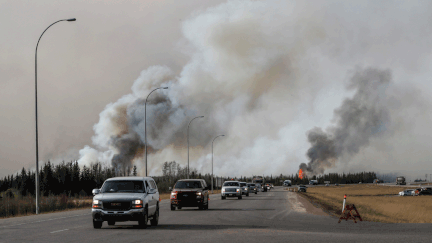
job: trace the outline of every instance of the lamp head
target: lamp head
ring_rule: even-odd
[[[168,87],[163,87],[163,89],[168,89]]]
[[[70,18],[72,19],[67,19],[67,21],[71,22],[72,21],[76,21],[76,18]]]

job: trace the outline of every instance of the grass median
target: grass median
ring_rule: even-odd
[[[302,196],[310,200],[313,204],[318,205],[331,215],[339,217],[341,214],[344,195],[347,194],[347,204],[355,204],[356,207],[364,221],[368,221],[388,223],[432,223],[432,196],[398,196],[398,192],[408,189],[407,187],[387,186],[379,185],[340,185],[342,186],[318,187],[308,187],[306,193],[298,193]]]

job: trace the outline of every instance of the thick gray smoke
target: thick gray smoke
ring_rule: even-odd
[[[367,146],[372,138],[376,136],[380,136],[386,129],[390,122],[390,115],[388,107],[390,97],[386,92],[387,88],[391,82],[391,73],[387,70],[380,70],[372,68],[365,69],[357,69],[349,82],[347,89],[356,91],[352,98],[344,100],[341,106],[334,111],[334,126],[328,128],[326,133],[320,128],[315,127],[307,132],[308,141],[311,145],[306,154],[310,160],[309,164],[302,163],[299,167],[309,175],[322,174],[326,168],[334,166],[338,159],[344,155],[353,156],[358,153],[361,148]]]
[[[147,103],[148,175],[159,175],[164,161],[175,161],[183,166],[187,165],[187,125],[194,116],[206,116],[193,121],[190,128],[190,165],[202,173],[211,173],[211,140],[219,134],[227,135],[216,140],[214,146],[214,174],[240,176],[257,174],[292,173],[304,158],[304,150],[311,146],[307,153],[310,163],[300,165],[307,173],[318,174],[335,165],[361,160],[359,152],[372,147],[368,145],[394,133],[401,139],[393,141],[393,147],[384,146],[393,140],[381,141],[380,148],[372,152],[383,157],[380,161],[395,161],[390,155],[397,154],[398,149],[416,140],[405,141],[406,134],[412,132],[411,126],[406,126],[410,114],[418,103],[404,89],[396,99],[390,73],[381,69],[391,68],[398,86],[425,64],[420,58],[432,38],[428,7],[421,16],[404,10],[404,4],[373,3],[369,4],[342,1],[335,4],[306,1],[231,1],[194,13],[182,23],[182,39],[177,43],[178,49],[189,57],[183,66],[171,68],[163,65],[150,66],[142,72],[131,87],[131,92],[105,107],[93,128],[92,147],[86,146],[80,150],[80,163],[85,164],[97,161],[114,164],[118,169],[136,164],[142,176],[145,140],[144,103],[147,95],[155,88],[168,86],[152,93]],[[340,84],[348,71],[357,65],[366,65],[378,68],[358,69],[352,74],[346,91]],[[400,107],[391,106],[391,98],[401,101]],[[329,127],[325,129],[315,128],[307,132],[307,141],[303,134],[313,126]],[[420,121],[427,125],[431,118],[426,117]],[[397,24],[388,20],[388,15],[398,20]],[[334,114],[333,126],[329,125],[333,110]],[[430,153],[426,152],[420,158],[428,158]],[[416,78],[418,86],[422,80],[421,76]],[[422,73],[428,73],[430,69],[424,68]],[[411,36],[406,41],[400,36]],[[347,95],[351,96],[338,106]]]

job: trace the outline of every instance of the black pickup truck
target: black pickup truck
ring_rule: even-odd
[[[170,188],[171,192],[170,200],[170,204],[171,210],[180,209],[183,207],[197,207],[200,209],[208,209],[209,205],[209,189],[204,179],[183,179],[178,181],[177,181],[173,188]]]

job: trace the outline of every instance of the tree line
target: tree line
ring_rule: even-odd
[[[60,164],[54,165],[49,161],[43,165],[39,171],[39,175],[40,195],[44,196],[64,194],[68,196],[87,196],[91,194],[92,189],[100,187],[105,180],[115,176],[115,169],[104,166],[100,163],[96,163],[80,168],[77,161],[63,162]],[[35,195],[35,172],[22,168],[21,172],[14,175],[5,176],[4,179],[0,179],[0,192],[9,191],[9,195],[12,196],[11,191],[22,196]]]
[[[104,181],[109,178],[117,176],[137,176],[137,170],[135,166],[127,173],[118,171],[111,167],[104,166],[99,162],[80,168],[77,161],[63,162],[61,164],[55,165],[48,161],[41,168],[39,172],[40,183],[40,192],[42,196],[57,195],[78,196],[88,196],[92,195],[92,189],[101,187]],[[273,176],[264,176],[265,183],[272,183],[277,186],[282,184],[284,180],[291,180],[292,184],[308,184],[310,179],[318,180],[321,185],[326,181],[333,183],[347,184],[356,183],[370,183],[378,177],[375,172],[346,173],[332,173],[300,179],[298,174]],[[0,192],[11,191],[22,196],[35,195],[35,172],[22,168],[21,172],[14,175],[9,175],[0,180]],[[183,167],[175,161],[166,161],[162,167],[162,176],[157,176],[153,177],[158,185],[160,192],[168,192],[169,187],[173,187],[177,180],[187,178],[187,166]],[[211,173],[206,174],[198,173],[197,169],[190,168],[190,179],[204,179],[210,188],[211,183]],[[216,178],[222,181],[234,179],[239,181],[252,182],[252,176],[248,177],[244,176],[236,177],[220,177],[215,174],[214,188],[216,188]]]

